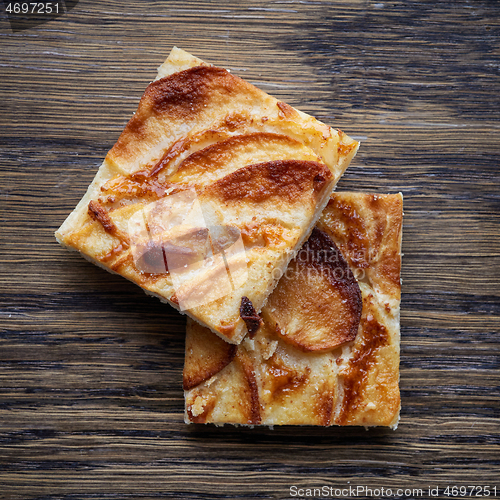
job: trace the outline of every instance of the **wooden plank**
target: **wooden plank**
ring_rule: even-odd
[[[439,486],[442,499],[446,485],[497,485],[500,462],[499,408],[500,258],[500,144],[498,138],[500,118],[500,5],[494,2],[416,0],[399,3],[369,0],[341,1],[187,1],[120,2],[116,0],[83,0],[70,12],[56,20],[13,34],[4,13],[0,15],[0,234],[0,498],[59,500],[100,498],[291,499],[290,487],[355,487],[422,489],[427,493],[403,492],[398,498],[428,498],[428,488]],[[338,190],[402,192],[405,199],[401,363],[402,416],[399,430],[348,428],[217,428],[183,424],[182,374],[185,318],[121,278],[107,273],[59,247],[52,234],[82,196],[101,162],[134,111],[142,92],[174,44],[234,72],[279,98],[358,138],[362,144],[357,156],[338,186]],[[362,491],[357,498],[374,497]]]

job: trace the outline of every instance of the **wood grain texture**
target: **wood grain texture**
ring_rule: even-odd
[[[0,498],[49,500],[153,498],[220,499],[290,499],[290,486],[317,487],[427,488],[450,485],[487,485],[500,487],[499,378],[500,282],[500,5],[495,1],[411,1],[407,2],[278,0],[246,2],[81,0],[74,10],[52,22],[13,34],[3,13],[0,19],[0,271]],[[126,281],[101,270],[58,246],[52,234],[80,199],[100,163],[137,106],[138,99],[174,44],[208,61],[225,67],[283,100],[356,137],[362,144],[356,159],[338,185],[338,190],[403,192],[405,198],[401,368],[402,412],[399,430],[348,428],[218,428],[183,424],[182,374],[185,318]],[[412,493],[398,498],[420,498]]]

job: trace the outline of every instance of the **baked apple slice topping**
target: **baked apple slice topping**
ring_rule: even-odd
[[[262,312],[263,317],[268,324],[275,324],[276,334],[286,342],[305,352],[322,352],[330,350],[355,339],[361,318],[362,300],[360,288],[346,261],[337,247],[325,232],[315,228],[295,259],[291,261],[285,274],[272,294]]]

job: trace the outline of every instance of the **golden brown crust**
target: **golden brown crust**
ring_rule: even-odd
[[[224,69],[215,67],[197,66],[174,74],[151,83],[146,90],[142,99],[146,106],[150,106],[153,113],[160,114],[167,114],[171,116],[184,118],[193,114],[209,100],[211,91],[215,88],[219,92],[231,93],[236,87],[236,78]]]
[[[387,313],[386,309],[372,292],[366,291],[364,295],[363,315],[360,330],[349,355],[344,358],[339,358],[339,373],[344,395],[338,412],[334,420],[338,425],[372,425],[374,421],[379,425],[393,426],[397,424],[400,405],[399,382],[399,330],[398,317],[394,317],[392,313]]]
[[[233,75],[224,69],[212,66],[197,66],[173,74],[155,81],[148,86],[141,99],[137,111],[127,125],[118,140],[109,153],[109,158],[120,165],[122,159],[126,162],[134,159],[142,143],[160,139],[156,123],[160,123],[166,120],[176,122],[192,123],[199,117],[204,116],[214,106],[226,107],[237,95],[246,95],[250,98],[248,104],[252,105],[252,100],[257,100],[262,96],[260,91],[240,78]]]
[[[339,425],[347,425],[349,418],[364,402],[363,391],[364,386],[368,383],[368,374],[374,367],[377,361],[376,352],[383,346],[387,345],[390,340],[390,338],[387,328],[382,324],[371,314],[367,314],[362,323],[362,340],[355,350],[349,361],[347,368],[343,371],[342,378],[344,394],[339,415],[336,421]]]
[[[288,104],[281,101],[277,101],[277,107],[280,109],[279,114],[280,118],[292,119],[296,117],[297,113],[294,108],[293,108],[289,105]]]
[[[110,155],[115,161],[122,157],[127,157],[134,154],[133,148],[136,142],[146,139],[148,134],[147,123],[150,117],[157,117],[161,115],[167,115],[173,119],[193,119],[210,99],[213,92],[227,94],[235,91],[237,86],[243,82],[221,68],[202,66],[197,66],[171,75],[153,82],[148,86],[141,99],[137,110],[134,116],[129,122],[120,136],[117,142],[110,151]]]
[[[91,218],[99,222],[103,227],[105,231],[111,234],[116,234],[116,228],[104,207],[97,201],[91,200],[88,206],[88,212]]]
[[[256,246],[265,247],[278,247],[285,239],[286,227],[260,220],[258,221],[253,221],[243,225],[240,229],[242,238],[246,248],[251,248]]]
[[[233,136],[223,139],[200,150],[193,153],[180,164],[176,173],[182,175],[184,171],[188,171],[192,175],[203,175],[208,171],[217,170],[223,167],[224,164],[231,160],[235,153],[253,147],[255,150],[268,148],[271,145],[275,147],[285,146],[289,146],[297,148],[302,146],[300,142],[285,135],[266,132],[257,132]]]
[[[302,372],[298,371],[295,367],[286,364],[282,357],[275,354],[265,363],[265,370],[269,376],[269,383],[266,387],[266,389],[273,400],[283,399],[285,396],[298,390],[303,386],[307,384],[309,380],[310,369],[308,367]]]
[[[213,393],[209,392],[207,398],[206,396],[202,398],[199,396],[195,397],[192,404],[187,404],[186,411],[187,416],[190,422],[195,423],[200,423],[200,424],[209,422],[210,415],[214,408],[217,402],[216,397]]]
[[[310,359],[304,358],[305,355],[282,343],[273,336],[268,336],[266,341],[277,344],[271,357],[267,359],[268,353],[263,357],[264,351],[260,351],[265,338],[261,336],[257,341],[260,345],[256,350],[259,354],[255,355],[256,370],[259,375],[262,421],[268,424],[329,425],[336,392],[335,379],[331,376],[325,376],[325,372],[332,374],[332,369],[317,355],[309,355]]]
[[[341,156],[347,156],[356,149],[357,146],[356,143],[352,141],[353,140],[340,130],[338,130],[339,138],[340,139],[337,148],[338,154]]]
[[[219,195],[223,202],[244,200],[256,203],[261,203],[272,198],[289,203],[295,203],[305,195],[311,193],[315,194],[320,192],[332,175],[326,166],[319,163],[313,162],[290,160],[278,160],[244,167],[218,181],[207,189],[207,193]]]
[[[125,200],[130,200],[141,199],[145,201],[155,201],[165,195],[166,187],[161,185],[153,179],[148,179],[139,173],[129,177],[122,176],[116,177],[101,187],[102,196],[101,199],[103,204],[110,207],[111,212],[115,207],[120,206],[119,203]]]
[[[199,150],[195,150],[179,164],[174,174],[170,177],[169,182],[180,185],[188,185],[200,190],[204,187],[247,165],[263,160],[267,162],[288,157],[298,160],[320,161],[318,157],[308,148],[298,141],[282,134],[263,132],[250,133],[243,135],[235,135],[224,139],[222,132],[213,132],[212,136],[220,140],[211,144],[210,137],[205,133],[204,139],[209,145]],[[187,142],[185,148],[192,147],[191,142]],[[164,164],[165,158],[159,163]]]
[[[400,278],[401,264],[400,245],[402,226],[402,197],[398,195],[371,195],[357,196],[354,192],[343,196],[332,196],[317,226],[329,234],[339,247],[357,276],[361,276],[375,284],[379,290],[399,300],[400,296]]]
[[[261,420],[259,396],[258,385],[257,386],[256,376],[253,365],[245,349],[241,348],[237,348],[237,361],[241,366],[246,378],[248,390],[243,395],[242,400],[246,400],[249,401],[249,414],[245,423],[250,424],[260,424]]]

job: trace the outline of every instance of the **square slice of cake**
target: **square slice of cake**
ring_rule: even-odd
[[[88,191],[56,233],[57,240],[67,247],[78,251],[91,261],[136,283],[146,291],[185,313],[230,343],[238,344],[246,334],[259,326],[258,314],[289,262],[310,234],[337,183],[360,145],[341,131],[334,130],[310,116],[272,97],[225,69],[210,65],[175,47],[166,61],[159,69],[157,79],[148,86],[135,113],[106,157]]]
[[[183,380],[186,406],[185,419],[187,423],[200,423],[258,425],[352,425],[397,427],[400,407],[399,380],[399,324],[402,221],[402,196],[353,193],[334,193],[310,237],[292,261],[262,310],[262,324],[254,335],[248,335],[239,346],[228,344],[200,325],[188,319]]]

